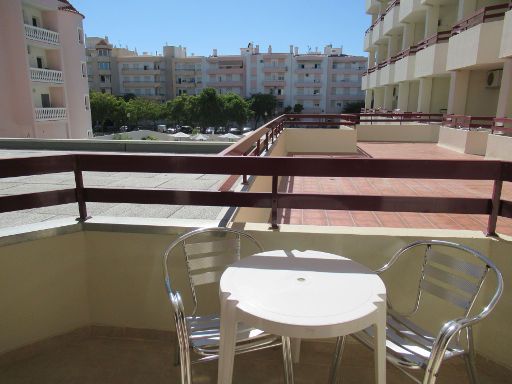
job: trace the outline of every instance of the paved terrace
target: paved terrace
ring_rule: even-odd
[[[364,178],[334,178],[292,177],[283,179],[280,188],[280,192],[345,194],[360,195],[454,197],[477,197],[490,198],[494,184],[490,181],[465,180],[401,179]],[[318,210],[286,209],[279,212],[279,222],[288,224],[375,227],[449,229],[486,231],[488,215],[435,214],[421,213]],[[359,153],[356,157],[411,159],[435,159],[484,160],[481,156],[458,153],[431,143],[358,143]],[[512,236],[512,219],[498,217],[497,232]],[[503,186],[502,199],[512,199],[512,186],[506,182]],[[332,157],[355,157],[339,154],[331,154]],[[314,155],[302,154],[291,154],[301,157]]]

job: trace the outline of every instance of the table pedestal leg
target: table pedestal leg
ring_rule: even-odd
[[[376,384],[386,384],[386,301],[384,298],[384,301],[376,304],[378,308],[377,311],[377,321],[375,325],[375,364]]]
[[[282,339],[282,346],[283,358],[284,368],[285,384],[294,384],[293,366],[292,359],[292,354],[290,338],[283,336]]]
[[[299,363],[300,359],[301,339],[295,338],[291,338],[291,347],[292,359],[293,363]]]
[[[330,371],[330,384],[337,384],[341,383],[341,361],[344,348],[345,344],[346,336],[338,336],[336,343],[335,352],[333,356],[333,360],[331,364]]]
[[[218,374],[218,384],[231,384],[232,382],[233,371],[235,351],[236,335],[237,324],[236,317],[236,302],[230,301],[221,295],[220,304],[221,309],[220,312],[220,336],[219,351]]]

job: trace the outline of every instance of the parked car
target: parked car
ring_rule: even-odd
[[[227,132],[225,127],[218,127],[215,129],[215,133],[218,134],[223,134]]]
[[[249,127],[243,127],[242,129],[242,133],[247,133],[253,131],[253,128]]]
[[[125,125],[120,127],[120,132],[127,132],[128,130],[128,126]]]
[[[167,128],[166,132],[169,134],[173,134],[178,132],[178,128],[172,127],[171,128]]]
[[[190,126],[181,126],[180,131],[181,132],[188,134],[191,134],[193,130],[194,129]]]
[[[215,128],[213,127],[208,127],[205,129],[205,133],[208,134],[214,134],[215,132]]]
[[[241,130],[237,127],[233,127],[229,129],[229,133],[236,134],[234,135],[239,135],[241,134]]]

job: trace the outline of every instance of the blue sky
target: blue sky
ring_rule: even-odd
[[[364,1],[358,0],[254,0],[250,2],[246,0],[95,0],[71,0],[74,6],[85,15],[84,28],[88,36],[108,36],[111,43],[137,49],[139,53],[161,51],[164,44],[186,46],[188,54],[203,55],[210,55],[213,48],[217,48],[219,54],[238,54],[240,47],[246,47],[250,41],[260,45],[260,50],[265,51],[270,43],[274,52],[288,52],[290,43],[299,47],[301,53],[307,52],[309,46],[313,50],[318,46],[320,50],[329,43],[336,47],[343,46],[344,54],[363,55],[363,44],[364,32],[370,23],[370,17],[364,13]]]

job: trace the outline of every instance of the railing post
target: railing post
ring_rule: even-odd
[[[259,138],[256,144],[256,149],[255,156],[259,157],[261,152],[260,149],[260,140]]]
[[[278,229],[279,227],[277,223],[277,217],[278,201],[277,192],[278,180],[278,176],[274,175],[273,177],[272,175],[272,198],[271,219],[271,229]]]
[[[268,130],[265,134],[265,148],[268,153],[269,148],[268,141],[269,143]]]
[[[75,162],[75,169],[74,171],[76,187],[75,189],[77,202],[78,202],[79,214],[79,218],[76,220],[82,222],[90,218],[87,214],[87,210],[85,198],[84,193],[84,189],[82,172],[79,168],[78,170]]]
[[[501,201],[501,196],[503,181],[501,180],[495,180],[494,184],[492,197],[491,204],[491,213],[489,217],[486,236],[496,236],[496,230],[497,218],[498,218]]]
[[[247,175],[245,174],[243,175],[242,176],[242,185],[247,185],[248,183]],[[246,153],[244,153],[243,156],[246,156]]]

